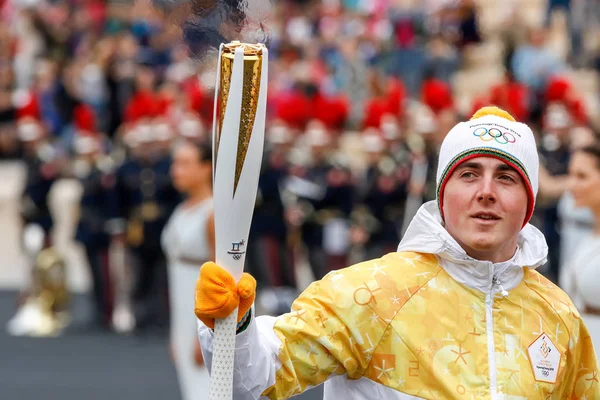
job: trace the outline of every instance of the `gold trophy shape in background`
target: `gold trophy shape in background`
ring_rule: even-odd
[[[10,334],[16,336],[32,336],[37,337],[56,336],[60,334],[70,321],[69,309],[69,294],[67,285],[65,261],[55,247],[43,248],[44,236],[43,230],[39,225],[31,224],[24,228],[24,242],[26,254],[32,268],[30,293],[13,318],[8,322],[7,329]]]
[[[224,268],[238,281],[243,273],[248,236],[256,199],[264,145],[268,66],[268,49],[262,44],[248,44],[235,41],[220,46],[217,73],[217,87],[215,91],[215,102],[213,136],[213,174],[216,263]],[[209,399],[232,399],[233,368],[237,315],[237,308],[229,317],[215,322],[213,353]]]

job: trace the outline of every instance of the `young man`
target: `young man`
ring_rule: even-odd
[[[292,312],[283,316],[254,318],[250,308],[253,298],[253,279],[246,274],[236,288],[232,278],[215,264],[204,264],[196,288],[196,314],[201,321],[198,334],[208,366],[211,362],[212,320],[226,315],[239,304],[240,311],[234,382],[234,399],[256,399],[262,395],[274,399],[288,398],[325,381],[325,399],[403,399],[416,398],[439,399],[600,399],[597,359],[586,328],[568,296],[534,270],[545,262],[548,250],[543,235],[528,223],[533,211],[538,184],[538,156],[532,131],[502,110],[488,106],[476,113],[470,121],[457,124],[448,134],[441,147],[437,177],[437,201],[424,204],[411,223],[397,252],[332,273],[312,284],[294,303]]]

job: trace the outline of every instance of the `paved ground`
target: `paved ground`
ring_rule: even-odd
[[[75,302],[73,327],[63,336],[50,339],[17,338],[8,336],[4,329],[6,322],[14,313],[14,292],[0,292],[0,321],[2,325],[0,333],[0,398],[10,400],[37,400],[42,398],[63,399],[129,399],[179,399],[175,373],[168,360],[165,337],[157,333],[143,338],[119,336],[85,329],[83,324],[85,320],[85,299],[78,297]]]
[[[13,316],[15,292],[1,291],[0,299],[0,400],[38,400],[42,399],[79,400],[176,400],[180,398],[174,370],[168,359],[165,332],[154,332],[143,337],[122,336],[85,329],[86,299],[81,296],[75,298],[72,327],[61,337],[49,339],[17,338],[8,336],[4,329],[6,322]],[[322,394],[319,388],[296,398],[307,400],[322,399]]]

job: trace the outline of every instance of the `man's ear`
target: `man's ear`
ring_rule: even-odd
[[[441,226],[445,228],[445,220],[443,214],[443,212],[440,208],[439,212],[440,210]],[[439,207],[438,208],[439,210]]]

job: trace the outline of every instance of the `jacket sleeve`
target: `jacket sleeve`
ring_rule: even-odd
[[[253,319],[247,329],[239,334],[236,339],[234,383],[234,399],[256,399],[263,395],[273,399],[287,399],[319,384],[331,377],[344,374],[350,379],[358,379],[364,375],[377,345],[389,324],[386,320],[376,315],[371,308],[373,295],[368,287],[371,273],[359,265],[340,271],[334,271],[321,280],[310,285],[293,304],[291,312],[278,317],[261,316]],[[210,371],[212,359],[212,331],[199,322],[199,337],[206,363]]]
[[[569,350],[570,362],[568,362],[568,368],[565,381],[566,387],[565,394],[561,398],[596,400],[600,400],[600,377],[598,373],[598,363],[595,350],[589,332],[582,319],[577,315],[574,322],[570,340]]]

